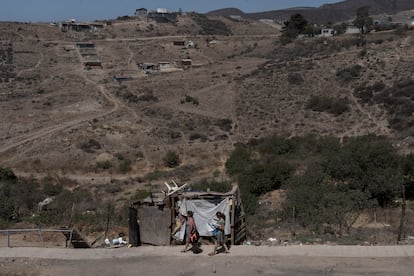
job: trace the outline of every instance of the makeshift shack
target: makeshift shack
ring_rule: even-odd
[[[183,241],[185,230],[185,225],[182,225],[179,231],[174,236],[172,232],[175,226],[176,217],[180,214],[186,215],[187,211],[193,211],[194,215],[194,219],[201,237],[204,238],[212,237],[214,228],[213,222],[216,212],[220,211],[226,215],[225,235],[229,238],[231,244],[240,244],[246,239],[246,229],[245,216],[241,200],[240,192],[238,186],[233,186],[232,190],[226,193],[212,192],[199,192],[180,189],[169,191],[165,193],[152,194],[146,199],[140,202],[136,202],[134,206],[137,210],[137,217],[130,216],[130,221],[138,221],[138,234],[130,230],[130,238],[134,240],[137,236],[141,243],[145,244],[160,245],[169,245],[175,240]],[[136,244],[131,245],[136,246]]]

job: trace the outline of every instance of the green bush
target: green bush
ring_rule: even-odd
[[[340,78],[344,81],[346,81],[348,82],[361,76],[362,68],[360,65],[353,65],[339,70],[337,71],[336,76]]]
[[[104,161],[100,161],[96,163],[96,167],[97,169],[101,169],[106,170],[112,167],[112,162],[108,160]]]
[[[146,198],[150,195],[150,192],[146,191],[148,190],[141,189],[137,189],[133,196],[132,196],[131,200],[133,201],[137,201],[142,200]]]
[[[204,178],[196,183],[192,184],[191,186],[192,190],[199,191],[208,191],[208,190],[216,192],[220,192],[225,193],[231,191],[232,187],[231,183],[229,182],[221,182]]]
[[[255,162],[240,174],[238,182],[240,186],[246,191],[256,196],[262,195],[273,190],[279,189],[284,182],[289,179],[293,171],[293,167],[286,162],[276,161],[273,160],[268,163],[262,164]]]
[[[383,138],[372,135],[350,138],[337,153],[325,157],[322,165],[326,174],[340,182],[347,183],[350,188],[362,191],[367,192],[371,199],[375,199],[382,207],[390,204],[397,194],[403,181],[403,173],[401,167],[401,161],[395,150],[392,146],[390,142]]]
[[[63,186],[59,184],[47,183],[43,185],[43,193],[48,196],[55,196],[59,194],[63,191]]]
[[[168,167],[173,168],[179,166],[181,162],[178,154],[174,151],[168,151],[163,159],[164,165]]]
[[[185,95],[185,97],[184,102],[182,99],[181,103],[187,102],[188,103],[192,103],[194,105],[198,106],[199,104],[199,102],[197,98],[189,96],[190,95]]]
[[[288,30],[283,31],[281,36],[280,37],[280,42],[282,45],[286,45],[293,42],[298,37],[299,33],[295,30],[291,29],[286,29]]]
[[[338,98],[340,99],[324,96],[313,96],[307,101],[306,106],[306,108],[314,111],[323,112],[327,112],[337,116],[349,111],[350,110],[349,106],[349,102],[347,99],[343,98]]]
[[[227,36],[232,34],[231,30],[222,22],[223,21],[211,19],[206,16],[202,14],[196,13],[191,13],[190,16],[201,28],[200,34],[203,35],[223,35]]]
[[[321,233],[332,233],[341,235],[349,232],[356,219],[362,211],[378,206],[387,206],[393,203],[395,199],[400,197],[402,184],[406,186],[407,196],[414,196],[414,174],[412,169],[414,162],[414,157],[408,156],[403,163],[390,141],[385,138],[373,135],[349,138],[340,143],[338,138],[329,136],[325,137],[312,136],[294,137],[289,139],[273,135],[260,139],[252,140],[245,144],[237,144],[226,163],[226,171],[238,184],[241,192],[243,204],[248,215],[254,215],[258,204],[259,198],[267,192],[281,188],[285,189],[287,197],[283,206],[283,220],[292,221],[292,211],[295,215],[295,221],[308,229]]]
[[[13,171],[9,168],[1,168],[0,166],[0,180],[16,180],[17,178]]]
[[[74,215],[80,217],[85,211],[90,210],[95,210],[99,209],[96,199],[92,195],[88,190],[81,188],[77,188],[72,191],[66,190],[56,196],[54,200],[48,205],[46,209],[41,211],[34,219],[33,223],[35,223],[38,225],[54,225],[69,221]]]
[[[226,171],[229,175],[233,176],[238,174],[244,171],[246,167],[250,164],[251,160],[250,159],[250,151],[247,146],[246,146],[242,144],[236,144],[235,148],[231,154],[230,155],[225,164]]]
[[[258,205],[258,198],[247,190],[240,188],[241,196],[244,209],[244,210],[249,216],[255,215]]]
[[[287,199],[284,203],[286,217],[290,217],[293,210],[297,221],[305,227],[308,227],[319,233],[323,233],[325,228],[333,229],[337,233],[342,234],[343,231],[348,231],[360,213],[366,206],[368,198],[364,192],[350,189],[345,185],[333,185],[330,180],[321,170],[316,167],[312,167],[304,175],[295,177],[290,182],[287,188]]]
[[[189,136],[189,140],[191,141],[198,140],[198,139],[202,141],[203,142],[207,141],[208,139],[208,137],[206,135],[198,133],[193,133]]]
[[[16,214],[16,205],[13,199],[13,198],[7,196],[3,194],[0,194],[0,219],[4,221],[5,222],[12,220],[13,218]]]
[[[337,24],[333,26],[333,28],[335,31],[335,35],[340,35],[345,34],[345,33],[347,29],[347,24],[345,23],[340,23],[342,24]]]
[[[150,181],[158,180],[159,179],[162,177],[164,177],[165,173],[165,172],[159,170],[155,170],[155,171],[149,173],[145,175],[145,178]]]
[[[119,165],[119,169],[122,173],[126,173],[130,171],[131,169],[131,164],[132,164],[131,160],[127,159],[122,159],[124,160],[121,160]]]
[[[276,135],[272,135],[259,139],[257,142],[257,149],[261,154],[266,155],[270,154],[271,155],[282,155],[287,154],[293,151],[295,146],[293,142],[293,140],[284,138]]]
[[[232,122],[233,124],[232,120],[225,118],[227,119],[221,119],[217,120],[216,125],[217,126],[223,131],[228,132],[232,130]]]
[[[289,83],[293,85],[300,85],[304,83],[304,80],[301,74],[297,73],[290,73],[287,78]]]

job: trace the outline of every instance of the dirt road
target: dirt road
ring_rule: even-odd
[[[48,248],[0,248],[0,275],[145,275],[272,275],[412,275],[413,268],[414,246],[380,246],[376,247],[348,246],[282,246],[268,247],[242,246],[232,247],[229,255],[221,254],[211,257],[206,254],[211,250],[211,246],[204,246],[202,254],[196,255],[190,252],[186,253],[179,253],[181,247],[150,247],[84,250]]]

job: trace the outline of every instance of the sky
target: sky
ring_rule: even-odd
[[[153,11],[157,8],[166,8],[172,11],[177,11],[181,8],[184,11],[194,11],[202,13],[217,9],[233,7],[238,8],[245,12],[253,12],[275,10],[296,7],[318,7],[322,4],[340,2],[340,0],[0,0],[0,21],[44,22],[59,21],[65,21],[69,19],[75,19],[78,21],[88,21],[110,19],[114,19],[119,16],[123,16],[127,15],[132,16],[137,8],[146,8]]]

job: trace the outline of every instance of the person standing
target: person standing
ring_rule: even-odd
[[[211,256],[215,255],[219,246],[223,246],[225,250],[224,253],[229,253],[229,250],[226,244],[225,239],[224,228],[225,230],[225,216],[223,213],[219,212],[216,215],[218,219],[217,224],[216,222],[217,228],[215,229],[217,229],[214,242],[214,246],[213,251],[208,254],[210,256]]]
[[[185,246],[183,250],[180,251],[183,252],[187,252],[188,250],[188,248],[191,242],[190,237],[192,232],[196,231],[196,227],[195,222],[193,217],[193,213],[192,211],[188,211],[187,214],[186,222],[185,235],[185,239],[186,241]]]

